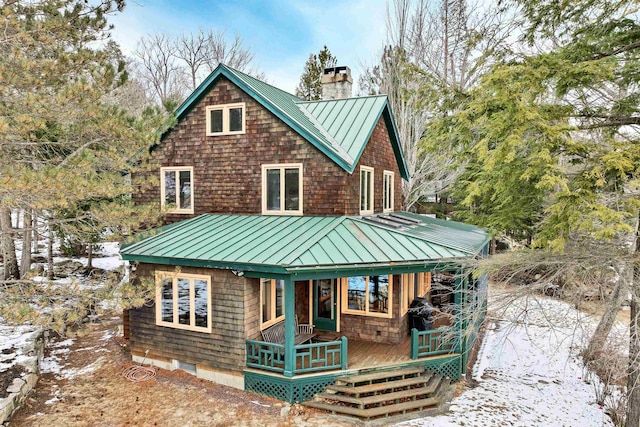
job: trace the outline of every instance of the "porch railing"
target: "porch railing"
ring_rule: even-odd
[[[340,337],[342,339],[335,341],[296,345],[294,349],[295,355],[295,363],[294,374],[334,370],[347,370],[348,346],[348,341],[346,337]],[[246,363],[247,367],[272,371],[279,373],[284,373],[284,345],[254,340],[246,340]]]
[[[347,360],[348,348],[347,338],[343,336],[340,340],[336,341],[305,344],[295,346],[296,354],[296,364],[295,373],[304,373],[331,370],[347,369]]]
[[[280,373],[284,372],[284,345],[275,343],[252,340],[246,340],[246,364],[248,367],[273,371]]]
[[[419,331],[414,328],[411,331],[411,359],[418,359],[418,358],[451,353],[455,350],[456,336],[454,328],[445,328],[423,331]]]

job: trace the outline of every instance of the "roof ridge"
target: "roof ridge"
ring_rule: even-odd
[[[300,99],[302,100],[297,103],[304,104],[309,104],[326,102],[347,101],[347,100],[360,99],[369,98],[384,97],[388,98],[388,94],[379,94],[377,95],[354,96],[353,96],[345,98],[327,99],[313,100],[308,100]]]
[[[306,241],[304,245],[299,246],[296,251],[293,251],[288,257],[281,261],[281,265],[291,265],[291,263],[314,245],[320,240],[325,237],[328,233],[334,230],[338,225],[342,224],[345,220],[350,218],[345,216],[340,216],[333,219],[318,232],[313,236],[314,238]]]

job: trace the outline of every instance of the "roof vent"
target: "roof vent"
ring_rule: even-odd
[[[349,98],[352,96],[352,87],[353,81],[349,67],[345,66],[339,66],[337,67],[333,67],[325,68],[321,79],[322,87],[322,99],[327,100]]]

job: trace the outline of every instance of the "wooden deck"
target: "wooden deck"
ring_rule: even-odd
[[[378,367],[405,362],[410,362],[411,337],[407,335],[400,343],[394,344],[384,344],[352,339],[348,341],[348,369],[358,369]]]

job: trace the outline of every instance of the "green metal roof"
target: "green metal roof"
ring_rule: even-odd
[[[401,176],[408,180],[409,175],[401,148],[396,127],[386,95],[372,97],[352,98],[329,101],[304,101],[295,96],[232,68],[220,64],[184,102],[176,111],[177,122],[181,121],[213,87],[222,75],[227,78],[278,117],[337,164],[349,173],[353,172],[379,118],[383,116],[389,130],[391,141]]]
[[[177,223],[171,228],[159,231],[150,237],[121,249],[121,255],[126,260],[152,263],[220,268],[287,273],[295,270],[328,267],[338,270],[402,264],[423,264],[428,262],[453,260],[473,256],[481,252],[488,241],[487,234],[478,228],[408,213],[395,213],[390,215],[379,215],[368,217],[324,217],[233,215],[208,214]]]

